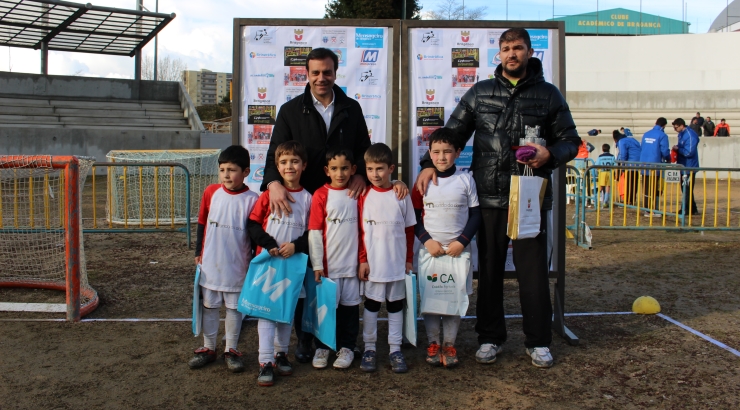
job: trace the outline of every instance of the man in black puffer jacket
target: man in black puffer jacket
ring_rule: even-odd
[[[495,78],[477,83],[464,95],[445,126],[455,131],[459,139],[458,143],[463,146],[475,131],[472,166],[483,217],[483,224],[478,232],[479,272],[476,330],[480,346],[475,359],[481,363],[493,363],[507,337],[503,304],[503,281],[508,244],[507,227],[511,175],[522,175],[524,165],[531,166],[534,175],[548,179],[542,211],[541,233],[536,238],[513,241],[513,255],[520,289],[526,352],[536,367],[550,367],[554,363],[548,348],[552,339],[551,331],[552,309],[549,292],[547,242],[547,211],[552,209],[552,188],[551,171],[575,158],[581,142],[567,104],[558,89],[544,80],[541,60],[534,58],[529,35],[525,29],[509,29],[499,39],[501,63],[496,70]],[[519,138],[534,136],[545,140],[546,146],[528,143],[536,149],[535,158],[519,163],[512,148],[519,145]],[[417,180],[417,188],[424,193],[429,180],[434,176],[432,165],[427,154],[421,161],[423,169]]]

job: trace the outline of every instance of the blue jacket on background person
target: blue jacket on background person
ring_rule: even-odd
[[[697,147],[699,142],[699,138],[695,132],[687,127],[678,134],[678,145],[677,143],[678,150],[677,163],[687,167],[700,167]]]
[[[643,135],[641,147],[640,162],[659,163],[666,162],[670,162],[670,148],[667,134],[663,131],[663,127],[659,125],[655,125],[654,127]]]
[[[626,161],[635,162],[640,161],[641,149],[639,142],[632,138],[623,136],[616,141],[616,146],[619,152],[618,151],[617,161]]]

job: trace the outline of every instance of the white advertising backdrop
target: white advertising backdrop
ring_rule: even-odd
[[[308,80],[305,65],[306,57],[313,48],[325,47],[334,51],[339,58],[336,83],[347,95],[360,103],[373,143],[380,142],[390,144],[390,123],[386,120],[391,117],[391,82],[388,77],[392,63],[390,29],[385,27],[305,26],[243,26],[241,33],[242,60],[241,64],[240,143],[249,150],[251,157],[251,170],[247,183],[250,188],[258,192],[264,175],[265,159],[276,117],[281,105],[303,93]]]
[[[411,171],[410,181],[415,181],[420,169],[419,160],[428,152],[428,136],[436,129],[443,126],[462,97],[476,82],[493,78],[496,67],[500,64],[498,39],[507,28],[464,29],[458,28],[411,28],[409,32],[409,48],[410,70],[409,74],[410,150],[411,163],[408,167]],[[556,65],[553,43],[556,30],[540,29],[528,29],[534,51],[534,56],[543,62],[545,80],[552,83]],[[472,160],[472,137],[457,162],[458,168],[469,171]]]

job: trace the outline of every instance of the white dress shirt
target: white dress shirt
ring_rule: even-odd
[[[332,101],[328,106],[324,107],[322,103],[311,93],[312,98],[315,106],[317,110],[321,115],[325,123],[327,132],[329,131],[331,120],[334,110],[334,102],[335,96],[332,90]]]

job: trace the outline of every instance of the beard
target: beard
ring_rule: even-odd
[[[522,61],[520,65],[515,69],[508,69],[508,65],[506,64],[503,65],[503,70],[508,76],[516,78],[522,78],[524,75],[526,71],[526,65],[527,67],[526,61]]]

